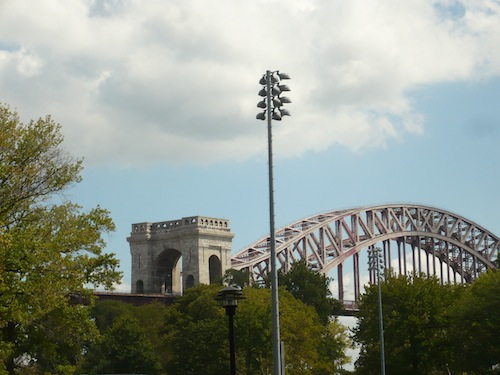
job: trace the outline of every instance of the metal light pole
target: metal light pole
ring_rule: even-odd
[[[218,300],[225,309],[229,319],[229,333],[230,355],[230,375],[236,375],[235,345],[234,322],[234,316],[236,311],[237,303],[239,299],[245,299],[242,292],[240,288],[230,285],[220,290],[215,298],[217,300]]]
[[[378,292],[378,307],[379,323],[380,357],[381,375],[385,375],[385,365],[384,342],[383,317],[382,312],[381,280],[382,274],[384,269],[383,256],[380,248],[376,248],[372,247],[372,248],[368,250],[369,264],[369,270],[375,272],[375,277],[377,278]]]
[[[274,214],[274,198],[272,138],[272,119],[279,121],[284,117],[291,114],[281,106],[285,103],[291,103],[290,99],[280,96],[282,92],[290,91],[288,86],[280,84],[281,80],[290,79],[288,75],[280,72],[267,70],[265,75],[260,79],[259,83],[264,86],[259,92],[259,96],[266,98],[257,104],[256,106],[265,110],[256,116],[256,118],[264,121],[267,116],[268,138],[269,197],[270,227],[270,248],[272,303],[272,336],[274,367],[274,375],[284,375],[284,354],[281,347],[279,323],[278,281],[277,276],[275,235]]]

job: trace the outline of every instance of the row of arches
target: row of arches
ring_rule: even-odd
[[[137,294],[150,293],[173,294],[181,293],[184,290],[191,288],[199,284],[199,274],[204,271],[200,269],[196,271],[190,270],[183,272],[182,267],[182,253],[175,249],[167,249],[160,253],[154,262],[154,266],[152,272],[152,284],[150,287],[151,290],[145,290],[144,279],[138,279],[135,284],[135,289]],[[222,263],[220,258],[216,255],[211,255],[208,259],[208,264],[204,265],[208,268],[209,284],[219,283],[222,278]]]

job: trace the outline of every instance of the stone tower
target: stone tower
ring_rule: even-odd
[[[132,279],[131,292],[140,294],[165,293],[180,293],[184,290],[202,283],[207,284],[218,282],[226,270],[231,267],[231,249],[233,234],[230,229],[229,220],[197,216],[193,216],[175,220],[153,223],[142,223],[132,224],[131,236],[127,238],[132,258]]]

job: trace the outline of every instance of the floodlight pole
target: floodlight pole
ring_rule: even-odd
[[[271,93],[271,71],[266,70],[267,112],[268,144],[268,154],[269,198],[270,228],[270,247],[271,269],[271,282],[272,304],[272,337],[274,372],[275,375],[281,375],[280,331],[279,320],[278,278],[277,277],[275,232],[274,193],[273,161],[272,140],[272,116]]]
[[[268,143],[269,198],[270,230],[270,272],[271,284],[272,306],[272,337],[273,355],[274,375],[285,375],[284,348],[280,339],[279,316],[278,281],[276,251],[275,231],[274,194],[273,160],[272,141],[272,119],[281,120],[283,116],[288,116],[291,114],[281,106],[285,103],[291,103],[290,99],[286,97],[280,97],[280,93],[291,90],[285,85],[277,85],[281,80],[290,78],[287,74],[268,70],[259,82],[265,86],[265,90],[260,90],[259,95],[266,98],[256,106],[260,108],[265,108],[265,111],[257,115],[257,119],[264,120],[267,113]]]
[[[372,247],[369,251],[369,261],[370,267],[375,273],[375,277],[377,278],[378,296],[378,305],[379,327],[380,356],[381,375],[385,375],[385,364],[384,341],[384,334],[383,321],[382,304],[381,281],[381,272],[383,267],[383,263],[381,263],[381,258],[382,256],[380,248]]]
[[[379,325],[380,347],[380,359],[381,371],[381,375],[385,375],[385,365],[384,342],[384,331],[383,324],[382,303],[381,290],[380,273],[380,269],[377,271],[378,275],[378,305]]]

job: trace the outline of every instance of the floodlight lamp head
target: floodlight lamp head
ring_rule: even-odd
[[[275,111],[274,113],[273,111],[272,118],[273,119],[279,121],[281,121],[282,117],[281,119],[281,113],[280,115],[279,111]]]
[[[289,87],[286,85],[278,85],[279,88],[282,92],[287,91],[291,91]]]
[[[271,76],[271,84],[274,84],[279,82],[280,81],[280,77],[276,74],[274,72]]]
[[[260,90],[258,94],[258,95],[262,97],[266,97],[267,95],[267,93],[265,89],[264,88]]]
[[[283,80],[286,79],[290,79],[290,76],[288,74],[281,72],[276,73],[278,74],[279,78]]]
[[[274,86],[275,87],[272,87],[271,91],[273,95],[278,95],[282,92],[281,91],[278,87]]]
[[[262,112],[256,115],[256,119],[263,120],[267,119],[266,118],[265,112]]]
[[[276,107],[280,107],[282,104],[281,100],[277,97],[273,98],[273,105]]]
[[[291,116],[290,112],[286,109],[282,108],[284,109],[280,109],[281,116]]]
[[[257,104],[258,109],[259,108],[263,108],[263,109],[267,108],[266,100],[265,99],[261,101]]]
[[[268,84],[267,83],[266,77],[265,75],[259,80],[259,84],[264,85]]]
[[[292,102],[288,97],[281,97],[279,98],[281,102],[285,104],[289,103],[293,103]]]

